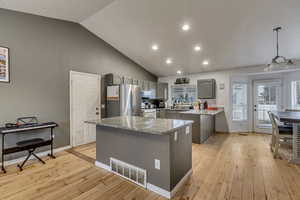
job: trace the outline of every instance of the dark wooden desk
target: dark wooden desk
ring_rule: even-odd
[[[279,118],[281,122],[292,123],[293,125],[293,157],[291,161],[292,162],[298,164],[300,164],[300,112],[274,112],[275,115]]]
[[[5,174],[6,172],[4,165],[4,155],[5,155],[18,152],[27,150],[27,148],[21,147],[16,146],[14,147],[5,148],[5,136],[9,134],[18,133],[22,133],[30,131],[45,129],[49,129],[51,130],[50,132],[51,136],[50,139],[43,142],[36,146],[37,147],[46,146],[50,145],[51,149],[51,151],[49,155],[50,157],[55,158],[53,154],[53,140],[54,138],[53,129],[59,125],[54,122],[46,122],[48,123],[43,123],[27,126],[25,125],[17,127],[9,128],[1,127],[0,130],[0,134],[2,137],[2,146],[1,150],[2,162],[2,170]]]

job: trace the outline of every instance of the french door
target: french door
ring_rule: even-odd
[[[268,115],[268,111],[278,111],[282,109],[282,101],[281,97],[282,89],[282,84],[280,80],[268,80],[260,81],[262,80],[258,81],[254,81],[254,89],[253,94],[254,92],[253,98],[254,96],[254,107],[253,111],[254,121],[254,131],[260,133],[271,133],[271,123]]]

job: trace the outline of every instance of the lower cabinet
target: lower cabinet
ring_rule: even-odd
[[[205,142],[209,137],[215,133],[215,116],[211,115],[205,115],[185,114],[181,114],[182,111],[169,110],[165,110],[165,114],[164,117],[159,118],[176,119],[189,120],[193,120],[194,122],[192,126],[192,139],[193,143],[195,143],[199,144]]]
[[[186,120],[191,120],[195,122],[192,125],[192,139],[193,143],[195,143],[200,144],[201,142],[200,137],[202,133],[201,132],[200,126],[201,127],[200,119],[199,115],[189,114],[181,114],[181,119]]]
[[[165,113],[165,118],[168,119],[181,119],[181,113],[180,115],[179,111],[170,110],[166,110]]]
[[[166,118],[166,113],[165,109],[159,109],[161,110],[157,110],[156,115],[157,118]]]
[[[200,118],[200,133],[201,131],[200,138],[200,143],[202,143],[204,142],[211,136],[215,133],[215,117],[212,115],[201,115]]]

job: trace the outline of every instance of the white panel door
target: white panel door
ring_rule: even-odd
[[[268,81],[255,81],[254,84],[254,128],[255,132],[264,133],[271,133],[271,122],[268,115],[268,111],[277,111],[281,110],[282,106],[281,96],[282,90],[281,80],[270,80]]]
[[[96,140],[96,126],[92,124],[83,123],[87,120],[91,120],[100,119],[100,77],[99,75],[83,73],[75,72],[72,71],[70,74],[71,78],[71,111],[71,142],[72,146],[76,146],[93,142]]]

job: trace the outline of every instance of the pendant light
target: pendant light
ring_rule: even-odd
[[[277,27],[273,29],[273,33],[274,31],[276,35],[276,56],[273,58],[272,59],[271,63],[266,66],[265,71],[270,71],[284,69],[288,67],[289,66],[294,65],[294,62],[290,59],[285,58],[287,57],[281,56],[279,54],[279,33],[282,29],[282,27]]]

